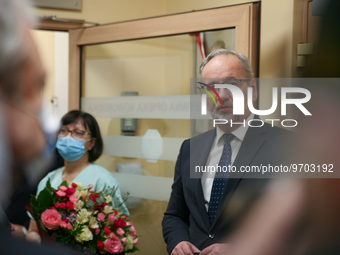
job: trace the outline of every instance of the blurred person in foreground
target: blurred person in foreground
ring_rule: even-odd
[[[93,190],[103,190],[109,187],[116,187],[117,189],[113,198],[119,204],[121,204],[120,208],[125,215],[130,216],[122,198],[118,182],[109,171],[93,162],[101,156],[103,149],[103,143],[98,124],[93,116],[85,112],[74,110],[64,115],[62,119],[62,126],[60,130],[56,147],[60,155],[63,157],[65,166],[57,169],[46,175],[39,183],[37,191],[37,196],[45,187],[49,179],[52,187],[57,189],[64,180],[69,184],[73,182],[77,182],[87,187],[91,184],[93,185]],[[40,243],[41,237],[35,220],[32,219],[28,231],[26,238],[27,240]]]
[[[306,68],[305,78],[337,78],[337,80],[327,79],[319,80],[316,84],[307,87],[316,100],[307,105],[313,116],[301,119],[301,132],[294,151],[298,156],[300,163],[330,164],[334,166],[332,170],[336,178],[327,177],[329,173],[324,173],[323,178],[273,180],[271,187],[250,212],[233,235],[227,241],[233,243],[227,254],[236,255],[295,255],[327,255],[340,254],[340,182],[339,175],[340,159],[339,155],[340,149],[340,136],[339,132],[340,122],[339,114],[340,104],[340,14],[340,0],[331,0],[322,18],[322,22],[316,51],[310,63]]]
[[[0,191],[0,251],[1,255],[34,254],[61,254],[47,247],[41,247],[27,243],[22,240],[12,238],[10,232],[10,226],[4,214],[2,214],[2,209],[12,193],[23,178],[27,178],[38,173],[26,171],[28,165],[40,159],[43,155],[42,153],[48,144],[48,137],[44,128],[44,120],[41,116],[42,106],[42,92],[45,82],[45,71],[43,67],[34,41],[33,40],[30,30],[34,22],[30,13],[26,2],[22,0],[0,0]]]

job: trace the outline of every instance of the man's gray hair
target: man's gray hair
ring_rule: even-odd
[[[235,51],[226,49],[219,49],[210,53],[202,62],[200,68],[200,75],[201,75],[204,68],[209,61],[215,57],[219,55],[233,55],[237,57],[241,61],[243,68],[244,74],[246,78],[253,78],[253,73],[251,65],[249,60],[244,54],[240,53],[236,53]],[[238,78],[240,77],[235,77]]]
[[[28,50],[23,37],[25,29],[33,27],[34,23],[34,18],[29,7],[29,2],[25,0],[0,0],[0,87],[2,91],[6,93],[7,97],[13,95],[16,90],[24,62],[28,54]]]

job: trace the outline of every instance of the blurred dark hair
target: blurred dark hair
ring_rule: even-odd
[[[89,150],[89,162],[92,162],[96,160],[101,156],[103,149],[103,143],[99,127],[97,122],[95,118],[91,115],[85,112],[84,112],[77,110],[72,110],[63,116],[62,120],[62,125],[67,125],[81,121],[81,122],[84,126],[86,130],[86,131],[91,133],[91,137],[96,139],[95,145],[94,146],[90,152]]]

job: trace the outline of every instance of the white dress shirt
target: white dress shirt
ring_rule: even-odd
[[[218,165],[223,149],[224,145],[224,141],[222,137],[224,133],[218,126],[216,129],[216,136],[213,142],[206,164],[206,166],[214,166]],[[242,125],[235,130],[231,132],[235,137],[230,143],[232,154],[231,161],[231,165],[232,165],[238,153],[245,136],[248,129],[248,124],[247,126],[248,121],[254,118],[254,114],[252,114],[246,119],[245,123],[246,123],[245,127]],[[215,173],[205,172],[201,178],[202,189],[203,191],[206,209],[208,211],[212,187],[214,179]]]

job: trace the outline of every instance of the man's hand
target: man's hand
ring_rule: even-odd
[[[191,243],[186,241],[181,241],[183,242],[178,243],[173,250],[171,254],[172,255],[193,255],[195,251],[196,252],[200,253],[200,250],[192,244]]]
[[[210,246],[209,246],[203,250],[200,254],[201,255],[215,255],[226,254],[230,247],[230,244],[222,244],[216,243]]]

